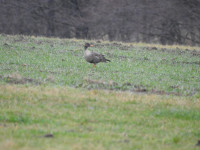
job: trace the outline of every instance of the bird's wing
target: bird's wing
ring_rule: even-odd
[[[94,52],[93,51],[92,56],[94,59],[94,60],[96,63],[101,62],[105,62],[106,61],[106,57],[105,59],[104,55]]]
[[[92,55],[97,59],[101,59],[104,58],[104,55],[94,52],[93,53]]]

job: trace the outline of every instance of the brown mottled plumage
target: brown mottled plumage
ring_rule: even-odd
[[[85,47],[84,57],[86,61],[93,64],[93,66],[94,68],[96,64],[101,62],[105,62],[109,61],[110,63],[110,60],[106,59],[104,56],[104,55],[94,52],[89,51],[88,48],[88,47],[92,47],[94,46],[88,43],[85,43],[84,49]]]

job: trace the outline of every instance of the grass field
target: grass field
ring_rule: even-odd
[[[113,43],[105,42],[99,43],[94,41],[90,41],[96,46],[89,49],[106,55],[112,62],[107,64],[103,63],[99,64],[96,69],[93,69],[91,64],[87,63],[83,58],[83,46],[86,41],[80,40],[57,39],[38,37],[40,38],[21,36],[4,36],[0,35],[0,49],[1,53],[0,58],[0,74],[1,82],[6,83],[19,83],[44,84],[49,85],[79,87],[91,89],[95,88],[121,90],[127,90],[135,92],[157,93],[161,93],[179,95],[194,95],[200,93],[200,51],[198,47],[191,48],[174,46],[170,47],[162,47],[150,45],[138,44],[133,45],[114,42]]]
[[[95,47],[89,49],[107,55],[105,56],[113,62],[98,64],[95,69],[83,59],[83,46],[86,41],[82,40],[22,36],[20,35],[16,36],[0,35],[0,149],[6,150],[61,149],[97,149],[101,150],[106,149],[131,149],[143,149],[150,150],[158,149],[169,150],[178,149],[182,150],[195,149],[200,149],[196,145],[200,137],[200,47],[175,46],[165,46],[140,43],[139,44],[114,42],[90,41]]]

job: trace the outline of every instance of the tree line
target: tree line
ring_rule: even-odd
[[[11,34],[17,34],[51,36],[67,38],[94,39],[100,39],[113,41],[136,42],[158,43],[165,44],[177,44],[200,45],[200,0],[65,0],[67,1],[59,0],[14,0],[0,0],[0,33]]]

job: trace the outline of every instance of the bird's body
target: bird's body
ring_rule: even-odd
[[[104,57],[104,55],[94,52],[89,51],[88,48],[88,47],[92,47],[94,45],[90,45],[88,42],[87,44],[86,42],[85,47],[84,57],[87,62],[92,63],[94,67],[95,67],[95,66],[97,63],[111,61],[107,59]]]

